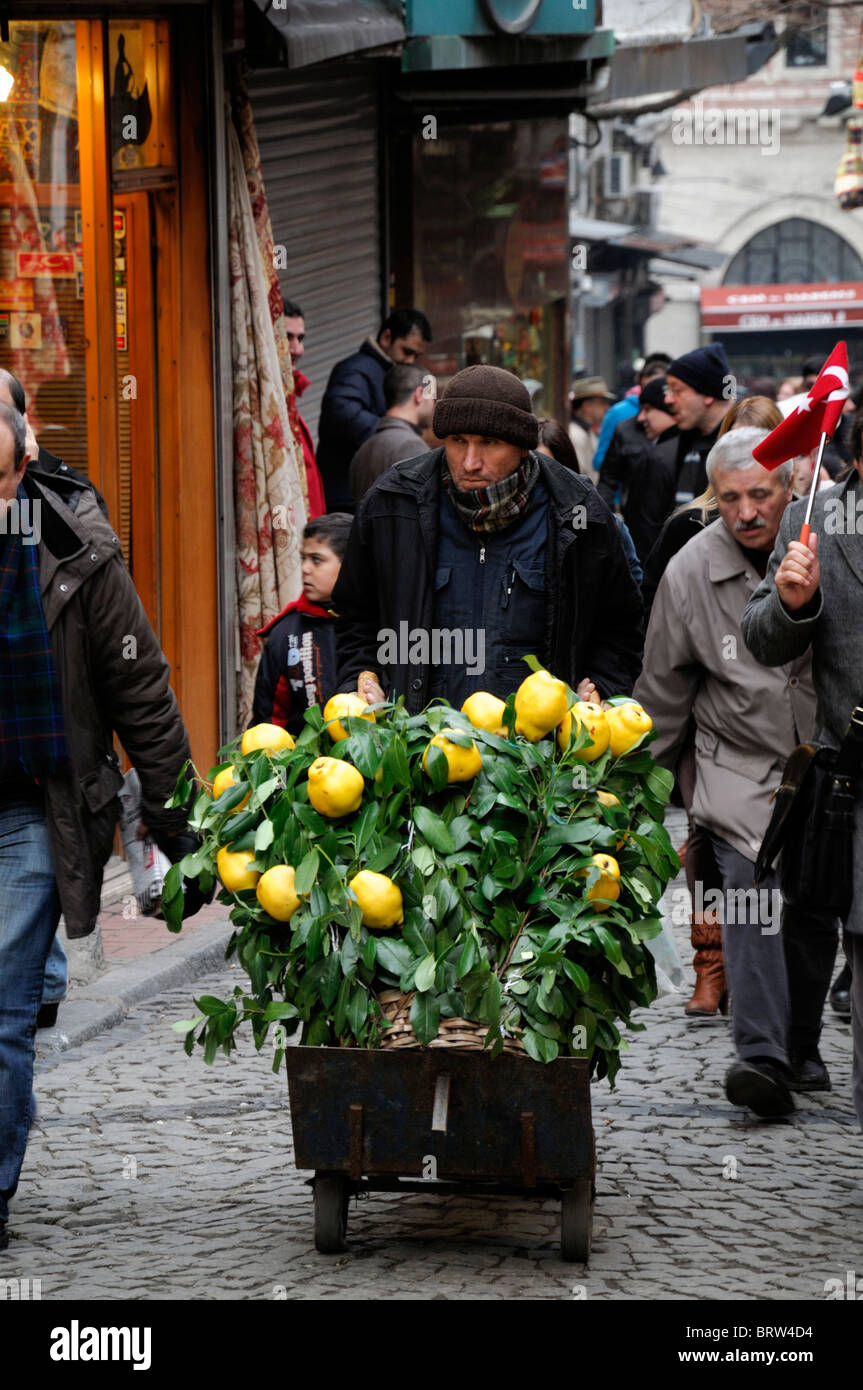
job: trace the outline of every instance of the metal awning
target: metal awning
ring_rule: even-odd
[[[289,68],[300,68],[366,51],[404,43],[406,35],[400,0],[252,0],[280,36]]]
[[[670,261],[700,269],[713,269],[725,263],[727,255],[703,244],[663,236],[656,232],[647,233],[636,230],[614,240],[609,244],[650,257],[659,256]]]
[[[589,241],[593,242],[609,240],[634,231],[634,224],[624,224],[581,216],[574,211],[570,214],[569,229],[569,236],[576,241]]]
[[[456,36],[409,39],[401,57],[401,74],[394,79],[392,93],[402,105],[435,112],[439,119],[454,111],[469,111],[472,119],[498,120],[513,117],[565,115],[584,105],[589,84],[607,63],[615,45],[612,31],[599,28],[592,33],[563,39],[521,40],[501,36],[485,39],[469,39]]]
[[[600,118],[622,115],[631,116],[671,104],[685,96],[715,86],[719,79],[723,85],[744,80],[762,67],[776,51],[778,42],[772,22],[759,20],[745,23],[731,33],[666,42],[653,38],[629,39],[617,44],[608,67],[608,80],[589,101],[587,110]]]
[[[712,269],[724,263],[727,258],[725,254],[701,243],[665,235],[656,231],[645,232],[632,225],[587,218],[574,213],[570,216],[569,233],[571,240],[588,242],[648,257],[660,257],[665,260],[699,269]]]

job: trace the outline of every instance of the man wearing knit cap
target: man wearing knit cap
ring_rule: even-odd
[[[408,710],[417,713],[436,697],[459,707],[469,695],[482,689],[505,699],[529,673],[522,657],[530,652],[587,698],[629,692],[640,669],[642,641],[641,599],[629,571],[613,516],[587,480],[537,452],[538,426],[526,388],[511,372],[480,364],[458,372],[435,407],[433,426],[443,445],[384,472],[360,501],[333,600],[337,611],[338,689],[356,690],[371,703],[404,694]]]
[[[677,357],[668,368],[666,403],[680,430],[677,459],[677,504],[684,503],[701,494],[707,486],[706,458],[717,439],[719,427],[725,414],[736,398],[734,379],[722,343],[714,343]]]
[[[650,380],[642,386],[636,418],[622,420],[613,434],[597,484],[598,493],[611,507],[619,497],[622,517],[632,537],[639,559],[646,560],[666,520],[674,509],[677,477],[677,454],[679,431],[665,404],[666,378],[662,376]]]

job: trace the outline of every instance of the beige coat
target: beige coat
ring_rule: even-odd
[[[572,420],[569,426],[569,436],[575,451],[581,472],[585,476],[595,481],[596,475],[593,462],[598,442],[598,433],[592,429],[582,425],[579,421]]]
[[[811,737],[816,709],[809,655],[773,669],[760,665],[745,647],[739,622],[744,609],[760,578],[721,518],[687,543],[670,562],[657,591],[647,633],[643,671],[633,693],[652,717],[659,738],[649,748],[658,762],[673,771],[694,719],[696,778],[692,812],[695,821],[725,839],[747,859],[754,862],[771,815],[771,795],[780,782],[783,765],[796,744]]]

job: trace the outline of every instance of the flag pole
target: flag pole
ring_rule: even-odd
[[[823,451],[828,437],[827,432],[822,432],[816,461],[812,477],[806,511],[799,539],[801,544],[807,547],[811,528],[810,524],[816,493],[817,495]]]

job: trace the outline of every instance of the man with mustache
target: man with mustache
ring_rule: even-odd
[[[727,1099],[766,1118],[789,1114],[795,1109],[791,1090],[829,1090],[830,1080],[818,1053],[819,1024],[836,944],[826,925],[786,908],[780,935],[781,898],[775,873],[754,890],[754,863],[771,814],[771,797],[793,748],[811,735],[816,709],[809,654],[773,669],[760,665],[746,648],[740,626],[743,609],[765,574],[783,514],[792,498],[792,461],[771,472],[754,461],[752,451],[769,431],[747,427],[729,431],[712,447],[705,463],[721,515],[672,557],[657,591],[647,634],[643,672],[633,693],[651,712],[658,737],[650,752],[673,772],[693,720],[696,764],[693,819],[708,832],[723,886],[717,901],[697,905],[720,916],[725,967],[733,1000],[733,1030],[737,1060],[725,1077]]]

